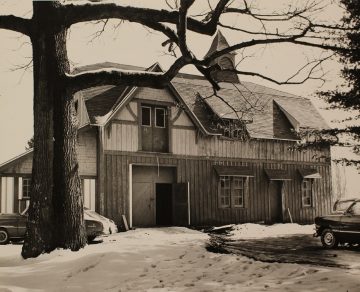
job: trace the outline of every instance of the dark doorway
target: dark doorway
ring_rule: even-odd
[[[172,217],[172,184],[166,183],[156,183],[156,225],[169,226],[173,224]]]
[[[270,214],[270,219],[271,223],[279,223],[283,222],[282,199],[282,181],[272,180],[274,181],[270,181],[269,190],[269,194]]]

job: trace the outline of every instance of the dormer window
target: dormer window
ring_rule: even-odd
[[[141,135],[140,148],[142,151],[157,152],[169,152],[169,140],[168,117],[167,113],[168,111],[167,107],[159,105],[145,104],[141,104],[141,120],[140,127]]]
[[[234,69],[234,66],[231,60],[227,57],[224,57],[220,59],[219,64],[222,70],[223,69]]]

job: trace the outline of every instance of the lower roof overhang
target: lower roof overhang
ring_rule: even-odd
[[[250,167],[246,166],[225,166],[215,165],[214,168],[218,175],[221,176],[230,176],[249,177],[253,177],[255,176],[253,171]]]
[[[287,170],[281,169],[265,169],[265,172],[270,181],[282,181],[291,180],[290,174],[289,174]]]
[[[303,169],[298,169],[298,170],[300,174],[303,178],[304,179],[321,179],[322,177],[319,172],[315,169],[311,168],[301,168]]]

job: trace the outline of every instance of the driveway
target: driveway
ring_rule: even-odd
[[[250,258],[264,262],[294,263],[303,264],[307,264],[319,266],[337,267],[349,269],[351,268],[360,269],[360,247],[341,247],[331,250],[327,250],[323,248],[319,239],[307,234],[302,235],[295,235],[280,237],[273,237],[257,239],[236,240],[232,240],[225,235],[212,235],[208,247],[209,250],[227,253],[231,253],[246,256]]]

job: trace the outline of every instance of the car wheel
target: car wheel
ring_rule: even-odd
[[[88,243],[93,241],[96,237],[97,236],[88,236],[87,239]]]
[[[331,229],[325,229],[322,233],[321,237],[321,241],[323,246],[324,247],[329,249],[337,247],[339,242],[338,241],[334,233]]]
[[[9,236],[7,231],[4,229],[0,229],[0,244],[2,245],[7,244],[9,240]]]

